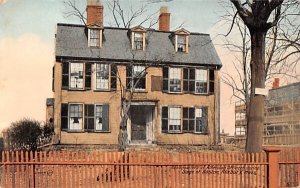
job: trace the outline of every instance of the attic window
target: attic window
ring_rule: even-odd
[[[175,45],[175,51],[178,52],[183,52],[188,53],[189,51],[188,46],[189,48],[189,38],[190,32],[182,28],[180,29],[179,29],[174,32],[175,36],[175,41],[174,39]]]
[[[177,51],[180,52],[186,52],[186,36],[182,35],[178,35],[177,38]]]
[[[139,32],[135,32],[133,33],[134,35],[134,44],[133,46],[135,50],[143,50],[143,45],[144,47],[143,42],[143,33]]]
[[[102,45],[102,30],[98,28],[89,28],[88,31],[88,46],[91,47],[101,47]]]
[[[135,50],[144,50],[145,48],[145,31],[141,30],[136,30],[138,31],[133,30],[135,31],[132,31],[131,36],[132,49]]]
[[[176,51],[179,52],[188,52],[188,39],[189,39],[188,35],[176,35]]]

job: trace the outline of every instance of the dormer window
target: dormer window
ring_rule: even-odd
[[[134,32],[134,49],[137,50],[143,50],[143,33]]]
[[[101,47],[102,45],[102,30],[99,28],[89,28],[88,31],[88,46],[91,47]]]
[[[145,39],[146,29],[140,26],[137,26],[135,27],[130,30],[131,34],[131,39],[132,49],[135,50],[145,50]]]
[[[174,32],[175,36],[175,48],[176,52],[184,52],[188,53],[189,41],[189,37],[190,33],[187,30],[183,29],[179,29]]]
[[[180,52],[186,52],[186,36],[182,35],[178,35],[177,38],[177,51]]]

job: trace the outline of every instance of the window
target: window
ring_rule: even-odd
[[[70,104],[69,107],[69,130],[82,130],[82,104]]]
[[[107,64],[96,64],[96,89],[104,90],[108,90],[109,88],[109,65]]]
[[[195,92],[195,68],[184,68],[183,71],[183,91],[187,93],[190,92]]]
[[[95,105],[95,131],[109,131],[108,122],[109,114],[108,109],[108,105]]]
[[[183,132],[194,132],[195,128],[194,129],[195,125],[195,109],[193,108],[183,108]]]
[[[89,32],[89,38],[88,42],[90,47],[100,47],[100,29],[90,29],[88,30]]]
[[[188,68],[183,68],[183,92],[187,93],[204,94],[213,94],[214,92],[214,70],[212,69],[208,69]]]
[[[245,127],[236,127],[235,129],[235,133],[237,136],[241,136],[246,134],[246,132]]]
[[[62,65],[62,89],[81,90],[86,89],[84,90],[89,90],[91,89],[92,77],[92,63],[88,62],[83,63],[63,62]],[[96,89],[109,89],[109,65],[103,64],[96,64],[95,79],[96,80],[94,85]]]
[[[196,69],[195,74],[196,72],[195,77],[195,93],[200,93],[202,94],[207,93],[207,85],[208,87],[207,81],[208,73],[207,75],[207,70],[201,69]]]
[[[94,107],[96,108],[95,117],[96,118],[95,121],[96,126],[95,129],[96,130],[100,131],[103,130],[103,126],[102,121],[103,120],[102,117],[102,107],[103,106],[97,105]]]
[[[139,32],[135,32],[133,33],[134,37],[134,42],[133,49],[138,50],[143,50],[143,33]]]
[[[181,108],[177,107],[170,107],[169,110],[169,131],[174,132],[180,132],[181,130]]]
[[[195,111],[195,118],[196,122],[195,127],[195,132],[198,133],[207,133],[207,108],[205,107],[201,107],[203,108],[196,108]]]
[[[71,63],[70,66],[70,88],[79,89],[83,89],[83,63]]]
[[[93,131],[94,131],[94,105],[84,105],[84,130],[88,132]]]
[[[111,71],[110,69],[111,75],[109,76],[111,76],[110,80],[110,84],[111,90],[114,90],[114,92],[117,88],[117,69],[118,71],[117,66],[116,64],[111,64]]]
[[[102,132],[109,131],[109,106],[105,104],[106,105],[82,104],[62,104],[61,113],[61,130],[64,131],[82,131],[84,126],[84,131],[87,132]],[[83,105],[84,107],[84,115],[83,112]],[[84,119],[84,124],[83,122]]]
[[[186,40],[187,36],[185,35],[177,35],[177,51],[180,52],[186,52]]]
[[[184,133],[188,132],[193,133],[207,133],[207,120],[208,122],[207,115],[207,107],[196,108],[192,107],[162,107],[162,132],[168,133],[177,132],[181,132],[181,109],[183,109],[182,112],[182,118],[183,116],[182,125],[182,132]]]
[[[169,71],[169,91],[172,92],[181,92],[181,68],[171,68],[170,66]]]
[[[146,88],[146,70],[145,66],[139,66],[135,65],[133,66],[127,66],[126,75],[127,73],[127,89],[140,90],[145,90]]]

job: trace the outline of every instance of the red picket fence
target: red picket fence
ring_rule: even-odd
[[[67,187],[113,187],[138,188],[149,187],[153,188],[200,187],[275,187],[294,187],[300,185],[300,149],[296,150],[286,150],[279,153],[276,149],[270,149],[265,153],[257,153],[253,154],[238,152],[209,152],[185,153],[139,152],[92,152],[90,153],[81,151],[75,152],[64,151],[36,152],[2,152],[2,168],[1,181],[2,187]]]

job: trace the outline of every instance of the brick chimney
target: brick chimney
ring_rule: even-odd
[[[170,13],[168,12],[168,8],[167,6],[163,6],[160,8],[159,23],[159,30],[162,31],[170,31]]]
[[[273,82],[272,90],[273,89],[279,88],[280,83],[280,79],[279,78],[275,78]]]
[[[87,14],[87,25],[96,25],[102,27],[103,25],[103,6],[101,2],[101,0],[87,0],[87,9],[86,7]]]

